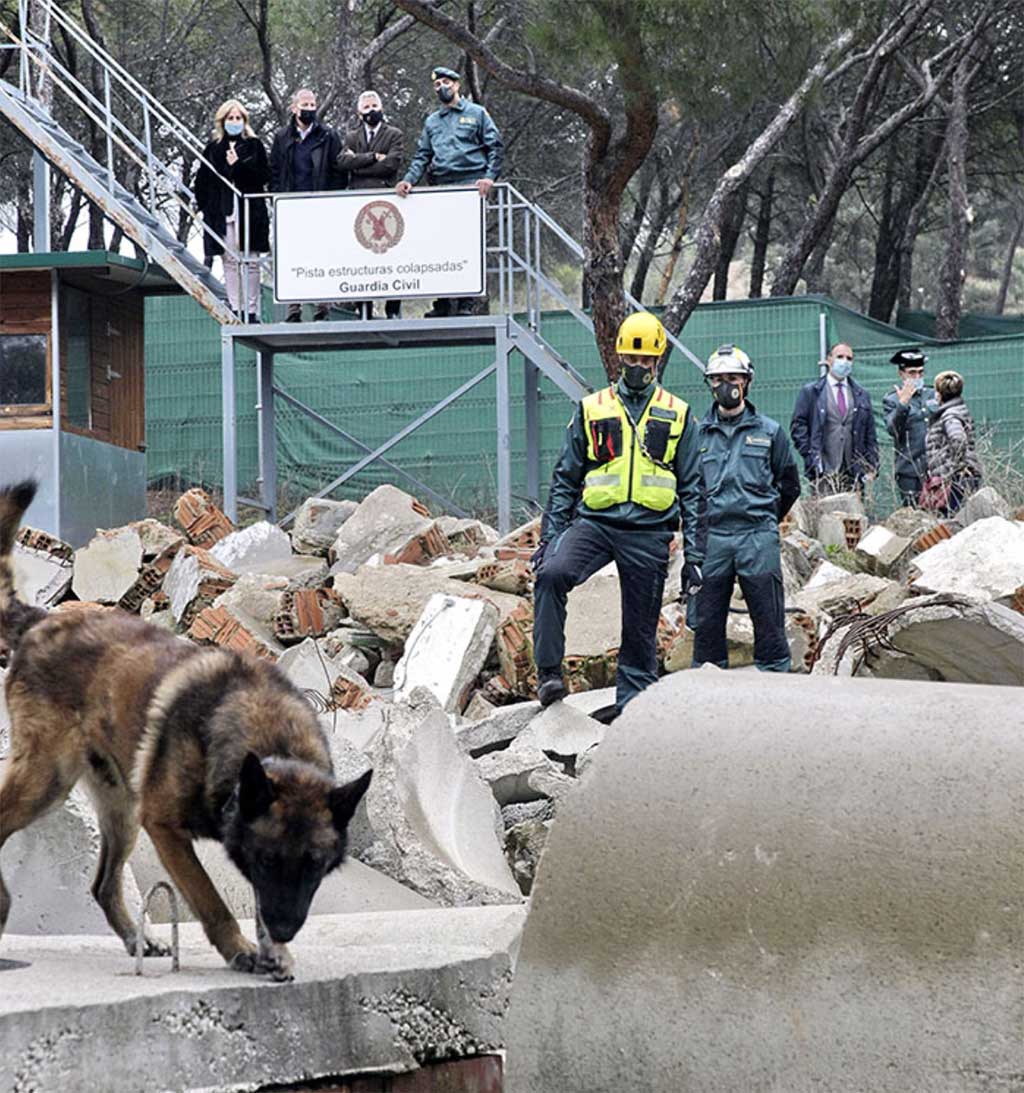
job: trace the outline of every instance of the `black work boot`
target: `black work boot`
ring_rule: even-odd
[[[568,692],[559,667],[551,669],[539,669],[537,694],[541,707],[546,707],[564,698]]]

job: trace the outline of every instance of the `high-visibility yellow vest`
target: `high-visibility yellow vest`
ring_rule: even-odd
[[[677,447],[686,423],[688,404],[658,386],[637,424],[638,437],[614,388],[605,388],[586,397],[582,402],[583,417],[587,440],[588,462],[600,464],[587,474],[584,481],[583,505],[592,510],[602,510],[630,500],[655,511],[668,510],[675,499],[677,484],[672,465]]]

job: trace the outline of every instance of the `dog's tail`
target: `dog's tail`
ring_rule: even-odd
[[[15,589],[12,553],[16,536],[23,516],[35,496],[37,484],[30,480],[11,486],[0,488],[0,636],[8,647],[13,649],[22,633],[46,614],[43,610],[23,604],[18,598]]]

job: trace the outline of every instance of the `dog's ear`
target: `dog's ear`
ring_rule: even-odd
[[[338,786],[331,790],[328,796],[328,801],[336,828],[340,833],[344,833],[359,803],[369,786],[372,776],[372,770],[368,770],[357,779],[349,783]]]
[[[258,756],[250,751],[246,755],[240,771],[238,792],[240,812],[244,820],[250,821],[266,813],[275,797],[274,788],[266,773]]]

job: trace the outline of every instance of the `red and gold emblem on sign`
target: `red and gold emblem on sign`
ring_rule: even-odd
[[[355,218],[354,231],[357,240],[362,246],[376,254],[383,254],[400,241],[404,233],[404,220],[397,206],[391,202],[382,200],[374,200],[363,206]]]

